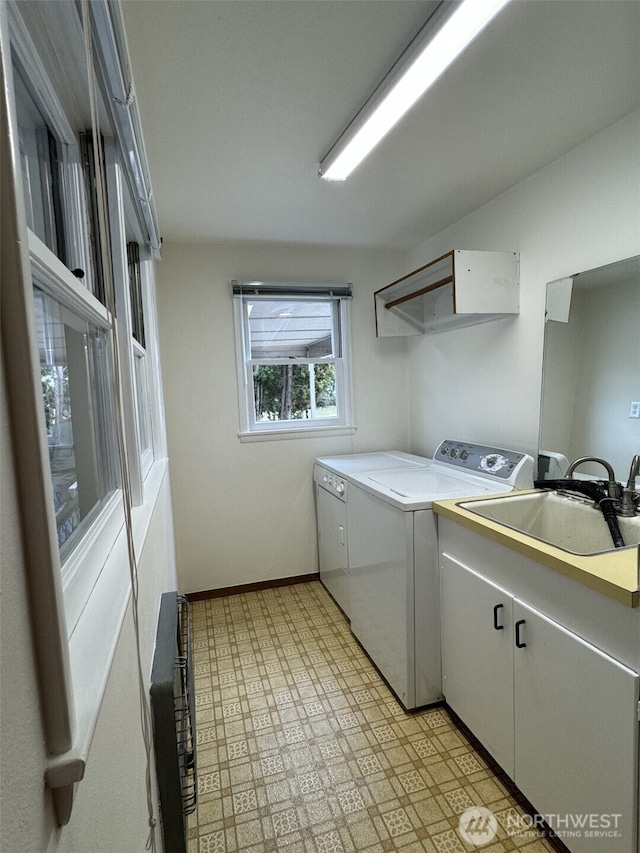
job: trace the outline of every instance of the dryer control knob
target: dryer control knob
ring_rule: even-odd
[[[345,489],[344,483],[341,482],[336,485],[336,492],[340,495],[344,493]]]

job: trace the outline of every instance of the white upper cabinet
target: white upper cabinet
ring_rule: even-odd
[[[453,250],[374,293],[377,337],[400,336],[435,333],[519,314],[519,257],[517,253],[506,252]]]

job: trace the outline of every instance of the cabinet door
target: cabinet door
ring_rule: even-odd
[[[347,616],[350,616],[350,607],[346,504],[338,498],[317,485],[316,490],[316,499],[318,534],[318,551],[320,576],[323,583]]]
[[[514,766],[513,626],[511,595],[446,554],[441,556],[441,598],[443,689],[446,701],[477,737],[506,772],[513,778]]]
[[[637,853],[638,765],[638,675],[551,620],[519,601],[514,599],[514,620],[519,626],[519,642],[527,644],[514,652],[516,755],[516,784],[541,815],[545,815],[572,853]]]

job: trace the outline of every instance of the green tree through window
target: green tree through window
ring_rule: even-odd
[[[272,365],[254,365],[254,388],[256,421],[267,420],[286,420],[333,416],[336,411],[336,385],[334,364],[314,364],[316,365],[298,364]]]

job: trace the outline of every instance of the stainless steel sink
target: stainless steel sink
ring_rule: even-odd
[[[601,512],[590,503],[553,492],[540,490],[534,493],[514,494],[483,500],[471,500],[460,502],[459,506],[473,513],[570,553],[582,555],[591,555],[615,550],[608,526]],[[619,526],[626,546],[638,546],[640,542],[640,515],[630,518],[618,518]]]

